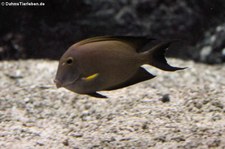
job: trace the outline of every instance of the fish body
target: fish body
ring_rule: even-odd
[[[149,43],[152,39],[145,38],[131,37],[122,37],[108,36],[99,37],[91,38],[76,43],[69,48],[63,55],[60,60],[55,80],[56,85],[59,87],[64,87],[74,92],[81,94],[86,94],[97,97],[103,98],[106,97],[96,92],[98,91],[107,90],[112,90],[121,88],[150,79],[154,78],[155,76],[151,74],[141,67],[144,64],[149,64],[164,70],[171,71],[182,69],[182,68],[173,67],[168,65],[164,57],[165,50],[170,44],[170,42],[164,42],[144,52],[138,52],[143,48],[145,44]]]

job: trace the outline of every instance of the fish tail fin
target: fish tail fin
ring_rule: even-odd
[[[185,68],[174,67],[169,65],[167,62],[166,58],[165,57],[165,53],[168,48],[174,41],[169,41],[167,42],[162,42],[158,44],[152,48],[148,51],[147,51],[144,53],[148,55],[146,55],[148,59],[148,64],[149,64],[162,70],[167,71],[173,71],[185,69]]]

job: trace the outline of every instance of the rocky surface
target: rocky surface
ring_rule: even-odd
[[[219,25],[216,27],[211,29],[205,33],[203,39],[197,44],[196,49],[200,49],[200,53],[196,54],[194,59],[198,59],[203,62],[212,63],[210,64],[225,62],[225,23],[220,25]],[[192,50],[189,51],[193,51],[193,48]]]
[[[224,43],[224,36],[216,38],[216,44],[213,40],[208,49],[204,50],[205,44],[209,40],[211,40],[211,36],[205,35],[206,32],[214,33],[217,27],[224,24],[225,4],[225,0],[202,0],[194,1],[180,0],[178,1],[166,0],[88,0],[77,1],[71,0],[56,0],[46,2],[44,7],[12,7],[0,6],[0,21],[2,22],[0,26],[0,59],[36,58],[45,58],[58,59],[65,50],[76,41],[89,37],[100,35],[123,35],[146,36],[161,39],[182,39],[186,44],[182,47],[177,47],[172,56],[180,57],[210,63],[220,63],[225,61],[221,54],[225,46],[217,43]],[[37,2],[37,0],[26,0],[26,2]]]
[[[54,77],[57,65],[56,61],[39,60],[11,61],[0,61],[0,148],[11,149],[21,148],[25,149],[44,148],[116,148],[169,148],[173,149],[178,148],[192,149],[201,148],[225,148],[225,69],[224,65],[219,65],[213,66],[202,64],[197,64],[191,61],[182,61],[173,59],[169,59],[170,63],[176,66],[186,66],[190,68],[172,73],[160,71],[152,68],[145,67],[159,76],[154,79],[129,87],[109,92],[101,92],[110,97],[107,99],[98,99],[84,95],[79,95],[63,89],[56,89],[52,82]]]

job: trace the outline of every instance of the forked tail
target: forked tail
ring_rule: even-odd
[[[149,63],[149,64],[160,69],[167,71],[173,71],[185,69],[185,68],[174,67],[169,65],[167,62],[166,58],[165,57],[165,53],[167,49],[173,41],[167,41],[169,42],[164,42],[160,43],[149,50],[150,51],[148,51],[144,53],[148,55]]]

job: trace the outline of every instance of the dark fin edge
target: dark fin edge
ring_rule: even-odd
[[[112,40],[116,40],[125,42],[132,45],[133,46],[134,46],[138,53],[139,49],[140,50],[147,44],[154,40],[156,40],[155,38],[151,38],[147,36],[142,36],[144,37],[140,36],[109,36],[105,35],[107,36],[99,36],[85,39],[77,43],[78,45],[82,45],[90,43],[103,41]]]
[[[94,93],[88,93],[87,95],[97,98],[108,98],[108,97],[96,92],[92,92]]]
[[[164,42],[157,45],[151,49],[150,50],[149,52],[150,56],[150,65],[151,65],[160,69],[167,71],[174,71],[186,69],[187,67],[182,68],[180,67],[176,67],[170,66],[167,62],[166,58],[165,57],[165,53],[168,48],[173,42],[177,41],[179,40],[171,40],[173,41]]]

